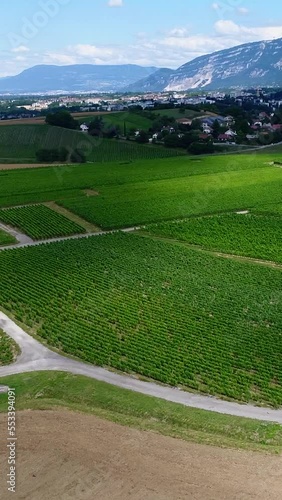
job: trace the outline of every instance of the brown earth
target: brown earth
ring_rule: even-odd
[[[230,450],[189,443],[149,432],[135,430],[102,420],[94,416],[65,411],[25,411],[17,414],[17,492],[13,494],[6,491],[7,457],[6,439],[7,433],[7,416],[0,414],[0,499],[5,500],[12,498],[22,500],[154,500],[275,500],[281,499],[282,469],[282,457],[259,454],[250,452]]]
[[[45,117],[43,116],[44,117],[38,116],[40,117],[26,118],[16,119],[4,120],[0,120],[0,126],[9,125],[24,125],[29,124],[33,125],[37,124],[41,124],[41,125],[45,123]],[[106,111],[99,111],[93,112],[95,111],[91,112],[85,112],[71,113],[71,115],[75,118],[86,118],[89,116],[103,115],[107,114],[116,113],[120,113],[117,111],[112,111],[114,112]]]
[[[99,192],[96,191],[91,189],[85,189],[84,192],[88,197],[99,196]]]
[[[54,168],[58,167],[67,166],[67,164],[50,164],[43,163],[45,164],[35,163],[28,163],[26,164],[17,163],[13,164],[0,164],[0,171],[3,170],[25,169],[26,169],[42,167],[54,167]]]

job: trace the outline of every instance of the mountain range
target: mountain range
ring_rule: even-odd
[[[0,78],[0,93],[42,93],[63,91],[70,92],[117,92],[182,91],[194,89],[215,90],[220,89],[250,87],[282,87],[282,38],[274,40],[248,43],[196,58],[175,70],[166,68],[146,67],[135,65],[82,65],[62,66],[40,65],[26,70],[16,76]]]
[[[146,78],[129,86],[127,90],[136,91],[182,91],[190,89],[199,89],[214,90],[241,87],[251,87],[262,86],[269,87],[282,86],[282,38],[275,40],[249,43],[220,51],[207,55],[199,57],[183,65],[176,70],[160,70]]]
[[[143,79],[156,72],[158,68],[154,67],[144,67],[132,64],[126,65],[98,65],[85,64],[81,65],[58,66],[54,65],[38,65],[24,71],[18,75],[0,79],[0,92],[20,94],[21,93],[42,93],[63,91],[70,92],[89,92],[93,91],[102,92],[112,92],[119,91],[131,84],[139,80]]]

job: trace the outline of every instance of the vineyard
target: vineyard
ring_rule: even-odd
[[[116,126],[120,127],[122,134],[124,130],[124,124],[128,133],[131,128],[142,130],[147,130],[151,127],[153,122],[151,120],[136,113],[125,111],[126,112],[109,113],[100,115],[103,121],[106,126]],[[80,123],[90,123],[95,117],[86,115],[86,116],[79,118]]]
[[[0,329],[0,366],[11,364],[16,358],[19,351],[18,347],[13,340],[9,337]]]
[[[124,227],[176,219],[186,218],[192,215],[236,211],[260,205],[262,198],[266,203],[282,201],[282,175],[281,170],[260,169],[258,171],[246,170],[229,171],[227,175],[217,174],[203,174],[146,182],[140,182],[117,185],[113,187],[102,187],[99,198],[70,197],[63,199],[57,199],[59,204],[89,221],[107,229]]]
[[[239,255],[253,257],[282,263],[282,222],[279,216],[249,214],[226,214],[209,217],[195,218],[173,222],[168,222],[146,226],[146,231],[151,234],[175,239],[204,247],[208,249]]]
[[[278,214],[282,215],[282,203],[275,203],[275,202],[268,205],[259,207],[259,210],[256,211],[260,213],[261,214]]]
[[[181,246],[128,234],[119,233],[110,235],[7,251],[0,253],[0,271],[1,277],[0,304],[23,323],[37,330],[38,335],[50,344],[69,354],[99,365],[110,366],[126,372],[134,372],[170,384],[243,401],[253,401],[277,406],[282,404],[282,343],[281,270],[215,257]]]
[[[129,220],[147,223],[166,219],[170,220],[200,213],[208,213],[234,209],[243,210],[250,207],[275,207],[278,203],[282,204],[282,169],[268,167],[260,157],[250,156],[226,157],[208,157],[199,159],[179,157],[149,160],[137,160],[130,163],[125,162],[104,164],[100,163],[22,170],[0,171],[0,207],[5,207],[47,201],[69,200],[84,196],[83,189],[93,189],[100,192],[101,196],[93,202],[99,205],[100,217],[104,217],[101,211],[105,210],[108,219],[113,217],[112,211],[116,210],[115,220],[103,221],[109,225],[116,224],[127,225]],[[96,219],[91,213],[91,206],[89,206],[89,217]]]
[[[0,246],[10,245],[16,243],[17,241],[15,238],[6,232],[0,229]]]
[[[65,147],[71,151],[77,148],[85,152],[88,161],[104,163],[114,161],[132,161],[138,159],[150,159],[172,157],[185,154],[183,152],[179,152],[159,146],[149,145],[140,145],[135,142],[112,140],[92,137],[79,131],[44,125],[18,125],[12,126],[0,126],[0,161],[10,161],[11,163],[20,158],[23,163],[36,161],[35,153],[38,149],[45,148],[54,148]]]
[[[0,220],[21,230],[33,239],[38,240],[83,233],[85,233],[85,229],[67,218],[43,205],[30,205],[32,206],[18,207],[0,210]]]

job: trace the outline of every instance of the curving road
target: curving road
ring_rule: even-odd
[[[4,313],[0,312],[0,328],[4,331],[17,342],[21,349],[21,354],[15,363],[8,366],[0,367],[0,377],[29,372],[44,371],[62,371],[85,376],[140,393],[160,398],[169,401],[182,404],[186,406],[230,415],[256,419],[263,421],[269,421],[282,424],[282,409],[277,410],[246,405],[225,401],[212,397],[194,394],[170,387],[166,386],[162,386],[155,383],[141,381],[135,378],[125,375],[121,375],[96,366],[66,358],[52,351],[33,338],[25,332],[8,317]]]

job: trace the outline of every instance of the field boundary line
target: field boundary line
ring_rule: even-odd
[[[276,262],[260,259],[239,255],[224,253],[214,250],[210,250],[200,246],[171,238],[152,235],[143,231],[143,227],[138,226],[120,229],[104,230],[67,236],[34,241],[25,235],[21,235],[31,241],[0,247],[0,252],[6,250],[13,250],[18,248],[22,248],[54,243],[65,241],[101,236],[120,232],[127,233],[133,233],[139,237],[141,237],[176,245],[179,246],[183,246],[187,248],[213,256],[251,264],[260,265],[276,269],[282,269],[282,264]],[[0,223],[0,228],[8,232],[13,235],[10,228]]]
[[[8,245],[4,247],[0,247],[0,252],[6,250],[13,250],[19,248],[38,246],[45,244],[49,244],[64,241],[80,239],[99,236],[121,232],[125,233],[129,233],[134,232],[141,228],[136,226],[137,227],[132,227],[121,229],[105,230],[89,233],[78,234],[64,237],[59,237],[41,240],[34,241],[32,240],[29,242],[17,244]],[[31,238],[25,237],[29,239]]]
[[[206,248],[199,245],[192,244],[188,242],[183,241],[172,238],[159,236],[148,233],[142,229],[135,233],[140,237],[152,239],[154,240],[186,247],[196,251],[208,254],[214,256],[237,261],[241,262],[245,262],[253,264],[262,265],[268,267],[280,269],[282,270],[282,263],[260,259],[259,258],[251,257],[240,255],[226,253],[215,250],[211,250]]]

